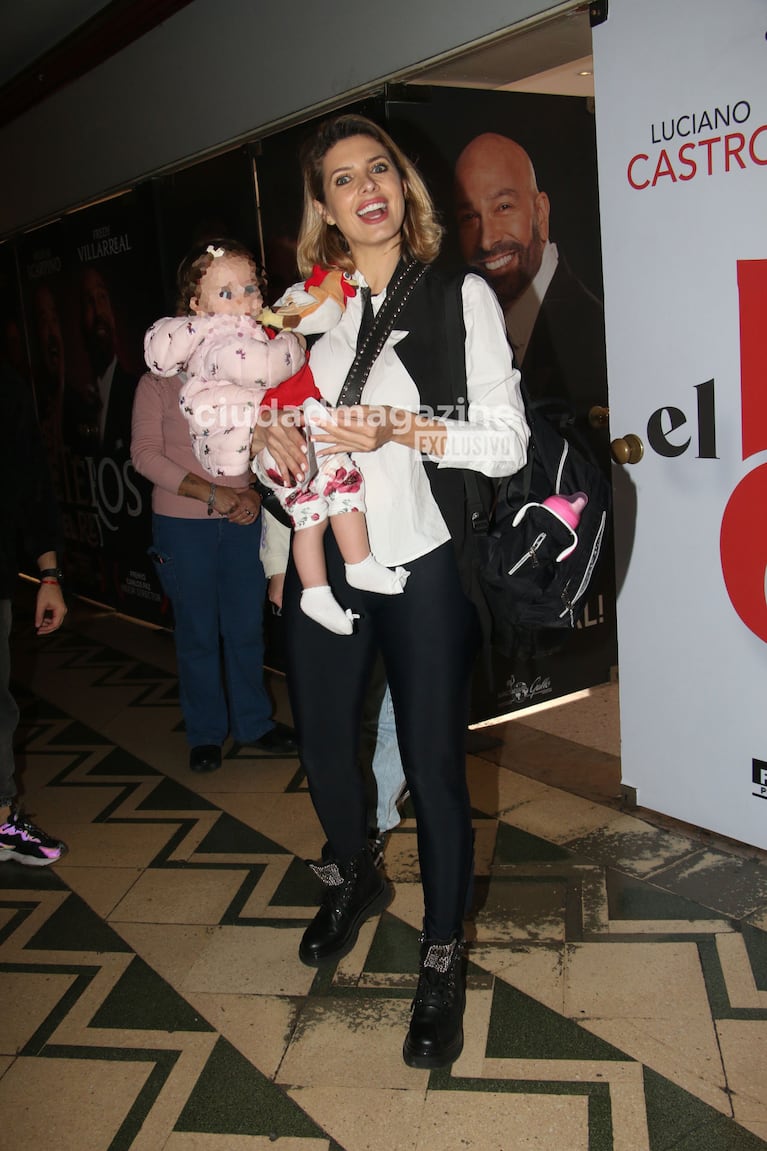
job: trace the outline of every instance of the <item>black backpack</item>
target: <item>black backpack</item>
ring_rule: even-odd
[[[466,543],[472,550],[476,580],[491,620],[493,647],[507,656],[557,650],[575,627],[585,608],[587,591],[597,565],[608,526],[612,487],[585,439],[578,431],[573,418],[558,404],[532,400],[522,391],[530,434],[527,463],[520,472],[488,483],[486,478],[470,470],[463,470],[469,524]],[[460,279],[456,290],[446,289],[447,328],[454,398],[465,395],[464,323]],[[573,529],[566,503],[548,500],[553,496],[575,497],[580,492],[588,498]]]

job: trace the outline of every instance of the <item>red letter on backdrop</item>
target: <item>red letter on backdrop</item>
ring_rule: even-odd
[[[765,352],[767,348],[767,260],[746,260],[737,262],[737,274],[739,291],[743,459],[767,449],[767,380],[765,376]]]
[[[767,464],[762,464],[746,475],[732,493],[723,516],[720,538],[721,563],[728,594],[739,617],[754,634],[767,643],[767,598],[765,588],[767,563]],[[767,315],[767,260],[738,261],[737,270],[739,288],[743,459],[767,449],[767,380],[765,376],[765,319]]]

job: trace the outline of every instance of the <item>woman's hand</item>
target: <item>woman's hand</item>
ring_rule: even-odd
[[[327,456],[337,451],[368,452],[376,450],[386,443],[393,442],[431,457],[443,456],[447,429],[444,421],[396,407],[359,405],[351,407],[342,407],[330,410],[327,431],[311,433],[317,456]]]
[[[306,456],[307,450],[305,438],[300,428],[303,422],[302,413],[296,409],[290,408],[279,410],[272,408],[262,408],[251,441],[251,451],[254,456],[265,447],[272,457],[281,475],[284,484],[291,487],[303,480],[306,473],[307,463]]]
[[[215,491],[213,503],[213,508],[215,512],[230,519],[234,522],[240,522],[237,517],[240,506],[240,496],[233,488],[215,485]]]
[[[259,514],[261,501],[258,493],[249,488],[236,489],[218,484],[211,478],[204,478],[193,473],[187,473],[183,478],[178,489],[179,495],[195,499],[205,503],[220,515],[228,518],[231,522],[243,525],[254,523]],[[211,505],[211,488],[215,489]]]
[[[327,410],[327,430],[313,429],[312,438],[318,456],[326,456],[338,452],[370,452],[397,438],[397,430],[411,421],[412,413],[382,405],[357,405],[350,407],[343,407]]]
[[[230,522],[246,526],[253,523],[260,513],[261,498],[259,494],[248,487],[243,489],[235,489],[235,493],[239,498],[238,504],[227,514]]]

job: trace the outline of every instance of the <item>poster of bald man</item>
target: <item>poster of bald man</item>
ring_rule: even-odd
[[[494,290],[503,313],[508,336],[530,400],[543,405],[553,418],[573,425],[606,472],[611,471],[607,428],[594,426],[591,410],[608,406],[594,116],[589,103],[580,97],[414,86],[393,91],[387,103],[387,123],[391,133],[420,166],[438,205],[447,232],[441,262],[454,269],[464,268],[483,277]],[[608,539],[583,621],[562,650],[547,649],[545,642],[509,661],[497,656],[493,691],[478,700],[475,710],[484,715],[522,708],[606,681],[617,661],[612,540]]]

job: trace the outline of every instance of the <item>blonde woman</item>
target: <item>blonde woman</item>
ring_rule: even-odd
[[[298,251],[301,274],[315,264],[349,270],[367,290],[348,302],[344,317],[311,349],[315,381],[325,401],[336,404],[358,349],[370,337],[377,348],[375,314],[407,282],[410,288],[368,374],[359,402],[335,408],[333,425],[312,437],[317,454],[347,450],[365,477],[371,547],[381,563],[410,570],[406,595],[377,597],[348,586],[333,538],[326,536],[327,564],[335,596],[358,617],[354,635],[343,642],[298,611],[299,582],[289,566],[283,596],[289,688],[303,766],[329,847],[319,873],[327,889],[321,908],[302,938],[299,955],[310,966],[334,962],[354,946],[361,923],[387,906],[389,891],[367,848],[365,791],[356,763],[360,721],[369,673],[378,650],[382,654],[393,701],[401,756],[416,815],[424,907],[420,976],[403,1057],[410,1066],[431,1068],[449,1065],[462,1051],[464,998],[463,919],[470,890],[473,857],[470,809],[465,773],[465,744],[471,672],[478,644],[477,613],[462,589],[458,560],[464,527],[462,467],[499,477],[524,465],[528,432],[500,309],[491,290],[477,275],[467,275],[461,288],[466,335],[467,419],[444,417],[451,404],[445,349],[445,281],[431,267],[440,249],[441,230],[422,178],[387,133],[366,118],[346,114],[322,124],[303,152],[304,213]],[[267,446],[287,477],[306,468],[301,433],[279,421],[255,431],[253,450]]]

